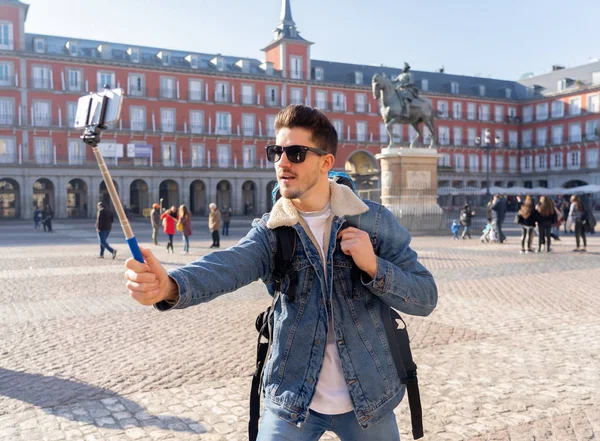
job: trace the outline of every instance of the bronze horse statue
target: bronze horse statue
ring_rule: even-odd
[[[413,99],[409,104],[408,118],[403,114],[401,101],[390,79],[384,75],[374,74],[372,81],[372,89],[374,98],[379,99],[382,117],[388,131],[389,141],[388,147],[393,147],[392,127],[394,123],[405,124],[410,124],[415,130],[417,134],[411,141],[410,148],[412,148],[417,140],[422,137],[421,131],[419,126],[422,122],[428,127],[431,137],[429,148],[433,147],[437,141],[434,126],[434,113],[430,102],[421,98]]]

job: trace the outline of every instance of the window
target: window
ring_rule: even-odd
[[[462,117],[462,103],[460,102],[454,102],[453,105],[453,118],[456,119],[461,119]]]
[[[526,97],[533,97],[535,93],[534,87],[526,87]]]
[[[476,142],[476,132],[477,132],[475,128],[468,128],[467,131],[467,144],[470,146],[475,146]]]
[[[548,129],[545,127],[541,127],[536,129],[536,146],[541,147],[543,147],[547,145],[547,137]]]
[[[217,147],[217,155],[218,167],[222,168],[226,168],[231,166],[231,146],[227,144],[218,144]]]
[[[302,101],[302,89],[298,88],[291,88],[290,91],[290,104],[303,104]]]
[[[356,140],[359,142],[365,142],[367,139],[367,123],[363,121],[360,121],[356,122]]]
[[[529,130],[523,130],[522,135],[522,143],[523,147],[532,147],[532,141],[533,133],[532,129],[527,129]]]
[[[594,95],[588,96],[587,103],[587,111],[593,113],[598,113],[600,110],[599,106],[600,102],[600,96],[596,94],[597,95]]]
[[[0,86],[10,86],[14,84],[12,75],[13,71],[13,67],[12,63],[7,63],[4,62],[0,63]]]
[[[134,63],[139,63],[140,61],[140,50],[138,49],[132,49],[129,51],[130,55],[130,60]]]
[[[271,107],[279,105],[278,104],[278,87],[272,86],[267,86],[266,89],[266,95],[265,99],[266,101],[266,105]]]
[[[290,59],[290,63],[291,67],[290,72],[290,77],[293,79],[302,79],[302,58],[298,56],[291,56]]]
[[[83,90],[83,78],[82,80],[83,75],[81,70],[77,69],[67,69],[67,90],[71,91],[75,91],[79,92]]]
[[[275,137],[275,127],[274,127],[276,115],[267,115],[266,118],[266,125],[267,137],[271,137],[271,138]]]
[[[539,171],[545,171],[547,168],[547,156],[546,154],[536,155],[536,170]]]
[[[574,123],[569,125],[569,142],[581,142],[581,124],[579,123]]]
[[[164,132],[175,132],[175,109],[168,109],[160,108],[161,120],[161,130]]]
[[[453,130],[453,143],[455,146],[459,146],[462,145],[462,128],[460,127],[454,127]]]
[[[216,112],[216,129],[215,134],[223,134],[227,135],[231,134],[231,114],[228,112]]]
[[[256,159],[256,146],[252,145],[244,145],[243,148],[242,152],[243,168],[251,168],[255,167]]]
[[[499,122],[499,123],[503,122],[504,118],[504,106],[495,106],[494,109],[494,118],[495,122]]]
[[[50,89],[50,69],[45,66],[34,66],[32,70],[33,72],[32,84],[33,88],[40,89]]]
[[[33,101],[33,106],[32,125],[36,127],[46,127],[50,126],[50,102],[46,101]]]
[[[251,105],[254,104],[254,86],[252,85],[242,85],[242,89],[241,104],[247,105]]]
[[[385,123],[381,122],[379,124],[379,141],[383,143],[388,142],[388,136],[387,127]]]
[[[107,85],[112,88],[116,86],[115,81],[115,76],[114,72],[107,72],[99,71],[97,74],[97,91],[102,91],[104,90],[104,86]]]
[[[467,106],[467,119],[470,120],[475,120],[476,116],[476,104],[472,103],[468,103]]]
[[[543,121],[548,119],[548,103],[541,103],[536,105],[536,121]]]
[[[243,114],[242,117],[242,130],[243,136],[254,136],[255,128],[255,115],[253,114]]]
[[[486,172],[491,171],[491,160],[492,160],[491,156],[485,155],[484,154],[481,158],[481,170],[482,172]]]
[[[0,49],[6,49],[13,50],[13,24],[8,22],[0,22]]]
[[[316,91],[316,107],[321,110],[327,110],[327,92],[325,91]]]
[[[162,143],[162,165],[164,166],[171,167],[175,166],[177,157],[176,146],[174,143]]]
[[[479,91],[479,95],[481,96],[485,96],[485,90],[486,92],[485,86],[481,85],[478,86]]]
[[[490,117],[490,106],[488,105],[481,105],[480,108],[480,120],[483,121],[489,121]]]
[[[324,77],[324,72],[322,68],[315,68],[315,80],[318,81],[323,81]]]
[[[68,140],[68,157],[69,165],[80,165],[84,164],[86,156],[86,145],[80,140]]]
[[[564,126],[561,125],[557,126],[553,126],[552,129],[552,143],[555,144],[561,144],[563,141],[563,127]]]
[[[495,161],[495,165],[496,173],[503,173],[504,171],[504,156],[500,155],[496,155],[494,159]]]
[[[573,98],[569,100],[569,115],[573,116],[580,115],[581,113],[581,100],[578,96],[578,98]]]
[[[445,127],[441,126],[439,127],[438,128],[438,136],[440,145],[449,145],[450,143],[450,131],[449,127]]]
[[[223,58],[219,58],[217,61],[217,70],[222,72],[223,71],[224,71],[226,66],[225,61]]]
[[[450,87],[451,93],[454,94],[459,94],[459,84],[456,82],[451,82]]]
[[[518,145],[518,132],[516,131],[509,131],[509,147],[514,148],[516,148]]]
[[[568,169],[578,169],[580,168],[580,164],[581,152],[579,151],[570,151],[572,152],[568,152]]]
[[[447,118],[448,116],[448,105],[447,101],[443,101],[441,100],[437,102],[437,104],[438,116],[442,118]]]
[[[561,79],[557,81],[557,91],[559,91],[560,92],[565,90],[567,86],[567,80],[565,79]]]
[[[454,161],[455,171],[459,172],[463,172],[464,170],[464,155],[460,154],[455,154],[454,157]]]
[[[512,89],[508,88],[506,88],[505,91],[505,98],[507,99],[511,99],[512,97]]]
[[[191,148],[191,167],[204,167],[205,161],[205,148],[204,144],[192,144],[190,148]]]
[[[0,125],[6,126],[7,125],[14,125],[14,103],[13,99],[9,98],[0,98]]]
[[[355,102],[356,106],[355,111],[358,113],[362,113],[366,112],[367,108],[366,107],[366,95],[364,94],[357,93],[355,96],[356,104]]]
[[[503,147],[504,145],[504,131],[502,130],[495,130],[495,146],[498,147]]]
[[[523,156],[521,159],[521,171],[525,172],[529,172],[532,171],[532,157],[530,156]]]
[[[39,53],[44,53],[45,51],[45,43],[44,39],[40,38],[34,38],[34,52]]]
[[[171,54],[168,52],[163,52],[161,51],[158,55],[162,62],[162,64],[166,66],[170,64],[171,62]]]
[[[53,157],[53,152],[51,143],[51,139],[45,138],[35,138],[34,143],[34,150],[35,162],[38,164],[51,164]]]
[[[589,141],[597,139],[599,134],[599,121],[597,120],[591,120],[586,122],[585,127],[585,140]]]
[[[17,162],[17,158],[15,140],[12,138],[6,138],[2,137],[0,140],[0,163],[13,163]]]
[[[438,162],[438,166],[440,167],[444,167],[449,168],[450,166],[450,154],[443,154],[439,157]]]
[[[527,106],[523,108],[523,122],[525,123],[532,122],[533,120],[533,107],[531,106]]]
[[[363,74],[364,73],[356,71],[358,72],[355,72],[355,84],[359,85],[363,84]]]
[[[67,103],[67,126],[70,128],[74,128],[75,124],[76,115],[77,107],[77,102],[70,102],[72,103]]]
[[[552,157],[551,168],[553,170],[562,170],[563,166],[563,154],[562,152],[552,153]]]
[[[145,89],[145,78],[144,74],[129,74],[128,79],[128,94],[131,96],[146,96]]]
[[[337,133],[338,139],[338,140],[342,140],[343,138],[343,121],[341,120],[334,120],[333,123],[333,125]]]
[[[598,164],[599,154],[599,150],[597,149],[590,149],[586,151],[586,167],[589,168],[597,168]]]
[[[68,51],[71,56],[77,56],[78,54],[78,43],[76,42],[68,42],[67,45]]]
[[[164,99],[175,99],[175,77],[168,77],[160,76],[160,97]]]
[[[229,102],[229,83],[225,82],[216,82],[215,85],[215,102]]]
[[[553,101],[552,104],[552,118],[560,118],[564,116],[564,102],[562,101]]]
[[[332,94],[332,98],[333,104],[332,102],[333,111],[344,111],[345,105],[345,96],[341,93],[337,92],[333,92]]]
[[[479,170],[479,159],[478,155],[473,154],[469,154],[471,155],[468,155],[469,165],[469,171],[472,172],[478,172]]]
[[[510,173],[514,173],[517,171],[518,159],[516,156],[509,156],[509,171]]]
[[[201,110],[190,110],[190,132],[193,134],[202,134],[204,131],[204,112]]]
[[[508,122],[511,122],[515,120],[517,116],[517,112],[515,107],[508,107],[507,113],[508,119],[507,123]]]
[[[425,92],[428,91],[428,79],[421,79],[421,90]]]
[[[145,107],[141,107],[131,106],[130,109],[130,123],[132,131],[144,131],[146,128],[146,111]]]

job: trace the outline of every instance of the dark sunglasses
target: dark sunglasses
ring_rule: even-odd
[[[266,148],[266,154],[268,162],[278,162],[281,158],[282,154],[285,153],[289,161],[293,163],[301,163],[305,161],[307,152],[311,151],[321,156],[329,154],[327,151],[317,148],[298,145],[292,145],[283,147],[278,145],[268,145]]]

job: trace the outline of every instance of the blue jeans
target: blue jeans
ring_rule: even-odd
[[[108,244],[107,239],[110,233],[110,231],[99,231],[98,233],[98,237],[100,241],[100,256],[104,256],[104,249],[108,250],[111,254],[114,252],[114,249]]]
[[[183,237],[184,243],[183,250],[184,252],[188,252],[189,250],[189,236],[186,236],[184,233]]]
[[[309,415],[303,425],[299,427],[281,419],[265,409],[260,423],[257,441],[317,441],[327,431],[332,431],[343,441],[401,441],[394,413],[390,414],[374,426],[364,429],[360,426],[354,412],[350,412],[339,415],[324,415],[310,410]]]

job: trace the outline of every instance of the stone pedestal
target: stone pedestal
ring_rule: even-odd
[[[437,170],[439,154],[436,149],[412,148],[384,148],[376,157],[381,163],[381,203],[396,216],[402,225],[412,232],[426,232],[445,231],[446,227],[445,214],[437,202]]]

